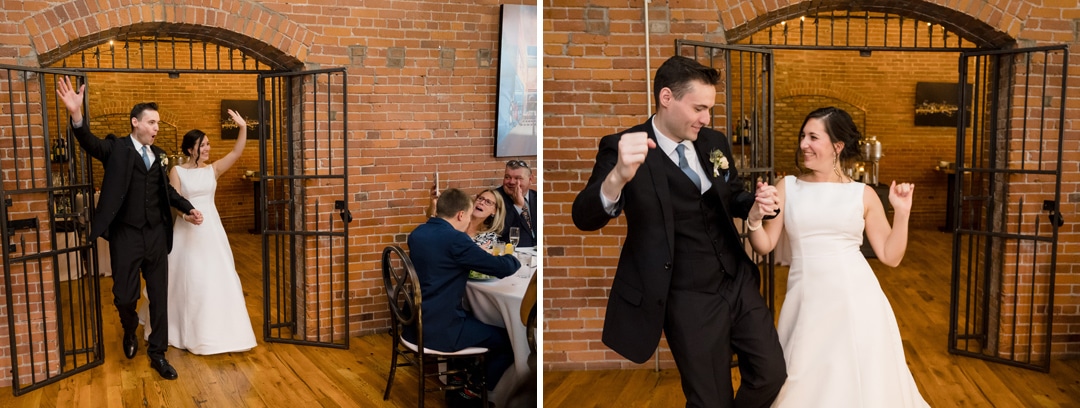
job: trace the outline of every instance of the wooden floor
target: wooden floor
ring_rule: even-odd
[[[1057,360],[1052,362],[1049,374],[948,354],[948,336],[951,235],[934,231],[913,231],[905,260],[899,268],[888,268],[875,260],[871,260],[880,282],[896,313],[904,343],[908,364],[923,396],[932,407],[1080,407],[1080,360]],[[543,373],[544,407],[676,407],[685,405],[678,372],[673,369],[654,371],[652,362],[642,365],[642,370],[549,372]],[[781,277],[777,292],[784,292],[787,269],[779,266],[776,274]],[[737,369],[733,369],[737,387]]]
[[[15,398],[10,387],[0,388],[0,407],[312,407],[408,407],[417,405],[416,371],[409,367],[398,370],[390,402],[382,400],[388,369],[391,343],[388,334],[382,334],[352,338],[349,350],[262,342],[261,244],[257,235],[233,234],[230,238],[247,300],[249,312],[259,345],[247,352],[208,356],[198,356],[171,347],[166,356],[179,373],[179,380],[163,380],[150,368],[143,343],[136,358],[129,360],[123,357],[120,343],[121,331],[116,310],[112,305],[112,278],[101,278],[105,350],[104,364]],[[445,403],[440,393],[427,393],[425,406],[444,407]]]

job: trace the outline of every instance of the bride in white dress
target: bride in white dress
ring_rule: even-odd
[[[184,136],[181,149],[190,159],[184,164],[175,166],[169,175],[172,186],[203,212],[204,222],[200,225],[194,225],[180,219],[175,220],[173,249],[169,255],[168,303],[169,342],[171,346],[202,355],[249,350],[257,345],[228,239],[214,202],[218,177],[231,167],[241,156],[246,142],[246,124],[243,118],[232,109],[229,114],[239,126],[239,134],[233,150],[221,159],[209,164],[210,146],[207,136],[200,130],[192,130]],[[144,326],[144,336],[149,336],[149,324]],[[146,315],[140,309],[140,316],[146,321]]]
[[[907,366],[896,318],[869,264],[860,251],[864,231],[878,259],[888,266],[897,266],[905,254],[914,185],[892,183],[888,199],[894,210],[893,226],[889,224],[880,199],[871,187],[853,181],[840,171],[840,163],[859,155],[858,143],[861,136],[849,115],[840,109],[830,107],[816,110],[806,117],[799,138],[799,152],[796,156],[805,171],[801,176],[787,176],[774,187],[759,183],[756,201],[766,211],[784,208],[775,219],[749,222],[751,246],[760,254],[767,254],[774,248],[782,232],[786,233],[790,243],[792,258],[785,297],[778,322],[778,331],[786,362],[788,377],[772,407],[927,407]]]

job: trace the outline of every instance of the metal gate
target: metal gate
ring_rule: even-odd
[[[949,345],[949,352],[1036,370],[1049,371],[1058,231],[1064,221],[1060,211],[1063,137],[1068,51],[1066,45],[1012,50],[961,53],[959,66],[961,90],[957,132],[956,185],[951,197],[954,228]]]
[[[725,45],[679,39],[675,41],[676,54],[694,59],[700,63],[720,70],[722,84],[717,88],[718,98],[723,98],[723,111],[718,113],[714,106],[711,127],[726,130],[732,149],[736,168],[748,191],[755,192],[757,180],[763,180],[775,185],[774,138],[774,61],[772,51],[764,48]],[[756,255],[750,247],[747,230],[743,219],[742,242],[748,254],[759,264],[763,278],[761,291],[771,310],[775,311],[775,267],[773,254],[764,257]]]
[[[264,306],[264,337],[266,341],[345,348],[349,346],[348,285],[348,223],[352,220],[348,209],[347,76],[344,68],[288,73],[260,74],[258,81],[259,106],[260,192],[258,207],[263,246]]]
[[[2,280],[6,319],[0,322],[6,335],[11,364],[12,390],[17,396],[103,364],[102,319],[98,267],[97,244],[87,241],[92,214],[93,178],[89,157],[78,148],[69,129],[68,111],[56,100],[55,85],[60,76],[73,76],[78,83],[86,83],[86,75],[67,71],[7,66],[0,66],[0,203],[0,235],[2,239],[3,271]]]

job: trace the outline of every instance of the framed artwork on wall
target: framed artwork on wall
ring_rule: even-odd
[[[914,113],[914,126],[956,127],[959,119],[958,114],[960,110],[959,103],[959,83],[943,83],[917,82],[916,87]],[[967,101],[971,101],[972,86],[968,83],[965,87]],[[965,115],[966,121],[965,127],[970,125],[970,115]]]
[[[259,134],[260,128],[258,106],[258,100],[221,100],[221,138],[224,140],[234,140],[238,138],[239,128],[236,123],[232,120],[227,111],[231,109],[235,111],[241,115],[247,123],[248,132],[246,136],[250,139],[257,139]]]
[[[524,5],[502,5],[501,11],[499,60],[497,86],[497,96],[495,142],[495,157],[522,156],[533,156],[537,155],[538,101],[537,32],[538,22],[536,6]]]

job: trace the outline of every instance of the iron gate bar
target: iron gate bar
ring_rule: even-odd
[[[12,363],[12,393],[18,396],[103,364],[100,298],[96,268],[90,269],[85,261],[96,245],[84,241],[81,226],[75,221],[84,213],[75,209],[78,195],[92,190],[90,168],[75,146],[69,129],[63,132],[60,117],[56,115],[56,128],[51,128],[50,105],[58,107],[57,99],[50,97],[49,87],[58,76],[75,76],[78,82],[86,82],[83,74],[61,70],[0,65],[5,81],[7,99],[0,109],[6,108],[12,139],[11,155],[5,160],[14,163],[14,183],[0,183],[0,201],[10,204],[23,197],[46,202],[44,211],[29,211],[30,217],[17,224],[10,217],[7,205],[0,206],[0,234],[3,238],[2,250],[9,339]],[[67,143],[68,152],[56,151],[51,143],[54,137]],[[61,281],[61,264],[77,278],[65,282]],[[15,328],[25,328],[25,340],[17,341]],[[15,292],[19,290],[24,303],[15,304]],[[13,273],[20,278],[21,289],[13,284]],[[18,250],[9,246],[18,234]],[[61,223],[71,230],[58,235]],[[20,345],[31,344],[27,352],[20,353]],[[47,260],[52,261],[52,269],[46,273]],[[39,220],[42,212],[47,212],[45,223]],[[66,153],[62,160],[53,153]],[[29,164],[29,169],[22,171],[21,164]],[[60,171],[53,172],[53,165],[60,166]],[[19,369],[28,367],[30,372],[24,373]],[[25,127],[17,120],[25,118]],[[29,366],[19,364],[25,358]],[[23,149],[28,150],[28,156],[23,157]],[[27,387],[21,382],[28,379]]]
[[[810,14],[798,17],[797,39],[799,44],[794,44],[794,35],[789,27],[795,23],[795,18],[783,21],[755,33],[766,33],[767,43],[755,43],[753,34],[747,36],[750,45],[773,49],[838,50],[852,50],[929,51],[953,51],[974,50],[990,44],[979,45],[948,29],[943,25],[915,19],[908,19],[901,15],[897,15],[887,12],[869,11],[855,12],[839,10],[826,14]],[[858,20],[863,24],[862,43],[852,41],[852,20]],[[879,21],[882,28],[881,45],[872,45],[869,33]],[[894,46],[890,46],[889,23],[897,20],[898,36]],[[813,25],[813,43],[806,42],[806,19],[813,19],[809,24]],[[821,33],[823,21],[828,21],[829,38],[827,44],[822,43]],[[919,35],[923,28],[926,23],[926,46],[919,46]],[[913,33],[910,46],[904,45],[905,32]],[[836,36],[838,28],[844,31],[843,43],[838,43]],[[939,27],[941,32],[940,44],[936,45],[934,32]],[[782,42],[774,42],[775,32],[779,32]],[[837,27],[836,20],[842,20],[843,26]],[[950,46],[950,38],[955,38],[955,45]],[[910,21],[911,25],[905,25],[905,21]]]
[[[236,73],[255,74],[271,72],[282,72],[286,68],[282,66],[273,66],[238,49],[211,42],[176,36],[160,37],[117,38],[77,51],[79,66],[68,66],[69,57],[60,61],[61,67],[86,72],[124,72],[157,73],[177,72],[182,73]],[[146,43],[153,43],[152,68],[147,68]],[[179,48],[186,48],[188,59],[187,68],[182,68],[176,57],[185,50]],[[124,54],[119,67],[117,64],[116,43],[122,43]],[[202,48],[202,67],[197,67],[195,63],[195,48]],[[215,68],[208,64],[208,50],[210,46],[216,47],[213,53]],[[134,61],[131,54],[131,47],[138,45],[138,61]],[[168,64],[162,64],[162,52],[168,53]],[[222,59],[228,59],[228,67],[222,68]],[[107,67],[103,59],[107,51],[109,60]],[[253,68],[249,68],[248,64],[254,64]]]
[[[1054,289],[1060,208],[1062,156],[1056,153],[1056,170],[1047,170],[1043,163],[1048,121],[1056,120],[1058,153],[1063,148],[1068,67],[1068,46],[1061,45],[1012,50],[999,50],[962,53],[959,66],[961,83],[965,83],[971,65],[975,79],[971,101],[962,86],[960,92],[960,113],[957,129],[957,175],[960,186],[952,194],[958,204],[948,211],[962,217],[954,236],[949,352],[1020,367],[1048,372],[1052,347]],[[1034,234],[1024,234],[1027,200],[1022,194],[1013,205],[1008,179],[1034,175],[1054,176],[1054,199],[1049,201],[1050,223],[1049,238],[1044,233],[1040,212],[1035,210]],[[1010,303],[1009,327],[1001,327],[990,317],[991,301],[996,286],[1010,283],[1011,293],[993,296]],[[1039,120],[1037,165],[1029,169],[1027,144],[1030,131],[1029,121]],[[1040,107],[1032,108],[1032,58],[1041,54],[1043,71],[1033,74],[1043,82],[1037,86]],[[998,254],[1002,254],[1012,245],[1012,272],[994,272]],[[1050,258],[1045,271],[1048,293],[1041,295],[1037,292],[1040,255]],[[966,123],[964,113],[970,107],[972,136],[970,166],[966,160]],[[960,326],[958,311],[961,273],[965,274],[964,320]],[[1045,311],[1044,333],[1035,331],[1037,308]],[[1037,336],[1043,336],[1041,362],[1033,362]],[[1020,159],[1009,159],[1010,144],[1020,143]],[[1054,97],[1061,101],[1056,115],[1046,116]],[[1009,232],[1009,212],[1018,214],[1015,232]],[[1052,80],[1061,82],[1053,85],[1061,94],[1047,95]],[[1050,73],[1049,64],[1060,65],[1060,75]],[[981,129],[982,115],[987,112],[990,119],[984,122],[990,127]],[[1029,279],[1030,291],[1019,286],[1022,279]],[[1019,169],[1011,168],[1009,160],[1020,160]],[[1030,264],[1020,261],[1024,253],[1032,258]],[[1026,306],[1026,324],[1018,319]],[[1024,324],[1028,326],[1025,338],[1020,330]],[[1030,271],[1021,271],[1021,265],[1030,265]],[[1004,123],[998,117],[999,112],[1006,114]],[[961,251],[965,246],[967,258],[961,258]],[[1027,298],[1021,305],[1021,290]],[[1024,70],[1022,74],[1016,71],[1021,63]],[[1016,108],[1018,93],[1023,100]],[[1005,101],[1004,108],[997,106],[998,101]],[[1045,307],[1036,301],[1044,297]],[[1017,80],[1018,75],[1025,76],[1022,83]],[[965,194],[968,187],[977,190]],[[970,176],[970,183],[965,183],[965,176]],[[1003,89],[1005,98],[997,96]],[[981,292],[973,292],[977,286]]]
[[[339,231],[335,230],[333,211],[324,211],[322,199],[308,196],[305,182],[323,180],[341,181],[342,203],[347,197],[347,161],[340,166],[334,166],[335,134],[340,130],[342,157],[347,160],[347,76],[344,67],[299,72],[259,74],[259,99],[265,101],[269,91],[270,110],[260,109],[260,121],[266,124],[260,137],[260,165],[263,175],[263,201],[264,290],[266,294],[264,335],[267,341],[344,348],[348,348],[348,261],[347,224]],[[343,277],[341,284],[343,296],[334,298],[335,275]],[[314,321],[299,314],[300,307],[316,310]],[[271,275],[269,258],[272,245],[275,249],[275,269]],[[328,329],[320,317],[322,311],[329,309]],[[334,112],[335,103],[340,103],[340,129]],[[321,255],[324,248],[330,253],[329,264],[324,264]],[[298,288],[302,280],[311,279],[313,287]],[[342,259],[343,274],[335,271],[336,259]],[[320,270],[329,268],[329,282],[324,282]],[[318,223],[323,220],[329,221],[329,230],[321,230]],[[325,159],[329,173],[323,174],[320,164]],[[299,141],[309,146],[301,155]],[[299,290],[304,290],[305,303],[300,303]],[[271,297],[278,313],[269,311]],[[282,335],[281,329],[292,329],[291,335]],[[321,287],[330,285],[330,293],[324,294]],[[344,244],[336,247],[334,239],[343,239]],[[300,168],[306,163],[314,163],[310,169]],[[303,273],[313,265],[315,273]],[[326,126],[326,133],[319,131],[322,124]],[[300,135],[301,139],[293,140],[290,135]],[[309,121],[314,124],[310,129],[305,126]],[[345,332],[338,332],[339,323]],[[321,99],[324,86],[326,97]],[[339,310],[334,303],[343,304]],[[308,328],[314,328],[314,336]],[[339,258],[336,251],[344,254]]]

